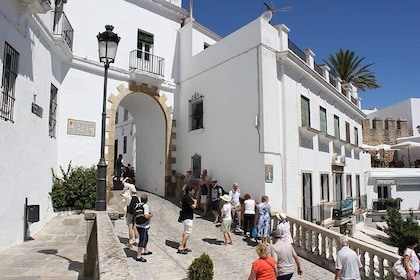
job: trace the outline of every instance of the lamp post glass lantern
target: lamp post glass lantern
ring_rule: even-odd
[[[120,38],[116,33],[112,32],[114,27],[111,25],[106,25],[105,28],[107,30],[97,35],[99,50],[99,57],[100,61],[104,63],[104,77],[103,100],[102,114],[101,137],[101,147],[100,158],[99,162],[97,166],[97,181],[96,196],[95,211],[106,211],[106,179],[107,165],[104,157],[105,153],[105,133],[106,111],[107,82],[109,64],[114,62],[118,45]]]

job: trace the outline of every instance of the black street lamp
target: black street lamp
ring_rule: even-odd
[[[114,27],[111,25],[105,25],[106,31],[102,32],[97,35],[99,50],[99,55],[100,61],[104,63],[105,70],[104,73],[103,105],[102,115],[101,138],[101,151],[100,158],[99,162],[97,166],[97,179],[96,198],[95,211],[106,211],[106,182],[107,164],[105,160],[105,136],[106,114],[107,81],[109,64],[114,62],[118,45],[120,38],[116,33],[112,32]]]

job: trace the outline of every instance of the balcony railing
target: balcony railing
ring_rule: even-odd
[[[320,266],[333,272],[335,271],[334,261],[336,257],[337,252],[340,248],[339,239],[341,234],[312,223],[303,220],[288,216],[288,220],[290,224],[292,236],[294,240],[294,247],[299,256],[318,264]],[[366,243],[349,237],[349,244],[351,248],[355,250],[360,257],[363,267],[362,279],[376,279],[380,280],[389,279],[389,280],[396,279],[390,269],[395,262],[400,258],[399,256],[375,246]],[[274,215],[273,220],[273,226],[279,223]]]
[[[296,45],[290,40],[288,40],[288,48],[295,54],[304,61],[306,62],[306,56],[304,52]]]
[[[74,31],[71,25],[64,12],[62,11],[55,11],[54,14],[53,31],[53,35],[57,35],[62,36],[64,40],[67,44],[69,47],[71,51],[72,49],[73,43],[73,39]]]
[[[134,50],[130,52],[129,63],[129,65],[130,69],[134,69],[143,71],[157,75],[162,76],[164,76],[164,66],[165,62],[164,58],[159,57],[143,51],[141,50]]]

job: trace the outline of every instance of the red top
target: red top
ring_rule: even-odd
[[[275,272],[276,262],[272,257],[268,257],[264,259],[258,258],[252,265],[252,270],[256,271],[257,272],[256,277],[257,280],[276,280],[276,276]]]

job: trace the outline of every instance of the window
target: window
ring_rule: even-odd
[[[190,123],[189,125],[191,130],[201,129],[204,128],[203,123],[203,96],[196,92],[189,101],[190,103],[190,116],[189,114]]]
[[[347,122],[345,122],[346,138],[346,142],[349,143],[350,143],[350,124]]]
[[[55,86],[51,84],[50,95],[49,117],[49,136],[51,137],[55,137],[56,135],[56,124],[57,98],[57,94],[58,90]]]
[[[357,204],[356,206],[357,208],[361,208],[361,202],[360,185],[360,175],[356,175],[356,181],[355,179],[356,189],[356,193],[357,201],[356,199]]]
[[[320,131],[326,134],[327,134],[327,116],[326,109],[322,107],[320,107]]]
[[[335,173],[335,201],[341,201],[342,199],[342,174],[340,173]]]
[[[123,153],[126,154],[127,152],[127,136],[124,136],[123,141]]]
[[[320,177],[321,185],[321,200],[324,201],[329,201],[329,183],[328,174],[321,174],[321,179]]]
[[[137,57],[146,61],[150,61],[150,54],[151,54],[154,41],[154,36],[151,34],[141,30],[138,30],[137,47]]]
[[[390,189],[388,185],[379,185],[377,186],[378,194],[378,199],[386,199],[390,197]]]
[[[309,99],[303,96],[301,96],[301,112],[302,126],[305,127],[310,126],[310,104]]]
[[[352,177],[351,175],[347,175],[346,178],[346,197],[352,197]]]
[[[15,50],[7,43],[5,43],[4,51],[3,66],[3,71],[1,87],[0,112],[0,117],[6,120],[13,121],[13,112],[15,97],[15,82],[17,77],[18,71],[18,61],[19,53]]]
[[[357,147],[359,144],[358,128],[357,127],[354,127],[354,143]]]
[[[340,128],[339,117],[335,115],[334,116],[334,134],[335,138],[340,139]]]
[[[124,112],[123,121],[127,121],[129,116],[128,113],[129,113],[127,109],[124,108]]]
[[[118,121],[119,117],[119,106],[117,110],[116,109],[115,120],[115,124],[118,124],[119,119]]]

